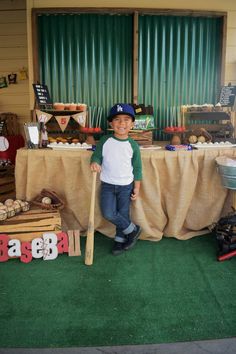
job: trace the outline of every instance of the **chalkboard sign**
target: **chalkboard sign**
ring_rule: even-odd
[[[236,90],[236,86],[224,86],[221,88],[220,99],[219,101],[222,106],[229,107],[233,107],[235,103]]]
[[[50,108],[52,106],[52,102],[49,93],[48,88],[46,85],[40,84],[33,84],[33,86],[35,94],[36,100],[40,108],[42,107],[46,108]]]
[[[6,121],[1,121],[0,119],[0,135],[2,135],[5,122]]]

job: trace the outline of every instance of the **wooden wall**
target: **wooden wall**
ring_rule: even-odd
[[[231,82],[232,84],[236,85],[236,2],[235,0],[234,5],[235,6],[234,10],[230,10],[228,11],[227,28],[227,33],[226,50],[226,54],[225,75],[225,83]]]
[[[22,122],[30,120],[29,107],[29,80],[19,80],[19,70],[24,67],[28,69],[28,56],[27,33],[26,8],[26,0],[1,0],[0,3],[0,76],[6,76],[12,72],[17,74],[17,84],[12,84],[5,88],[0,88],[0,112],[12,112],[17,114],[19,124],[22,128]]]

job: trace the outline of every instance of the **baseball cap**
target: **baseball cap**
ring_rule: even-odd
[[[110,110],[110,112],[108,117],[108,121],[112,121],[113,117],[118,115],[123,114],[129,115],[132,119],[134,122],[135,118],[135,113],[133,107],[131,105],[123,103],[116,103]]]

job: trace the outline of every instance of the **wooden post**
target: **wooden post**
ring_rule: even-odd
[[[68,230],[69,246],[68,255],[71,256],[79,256],[81,255],[80,240],[80,231],[78,230]]]
[[[133,103],[136,104],[138,103],[138,12],[135,12],[133,16],[134,16],[133,35]]]
[[[236,210],[236,190],[232,190],[232,197],[233,201],[232,199],[232,205],[235,210]]]

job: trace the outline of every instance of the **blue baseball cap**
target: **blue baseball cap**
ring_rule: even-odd
[[[133,107],[131,105],[122,103],[116,103],[110,110],[110,111],[109,115],[107,119],[108,121],[112,121],[113,117],[118,116],[116,115],[124,114],[129,115],[132,119],[134,122],[135,118],[135,113]]]

